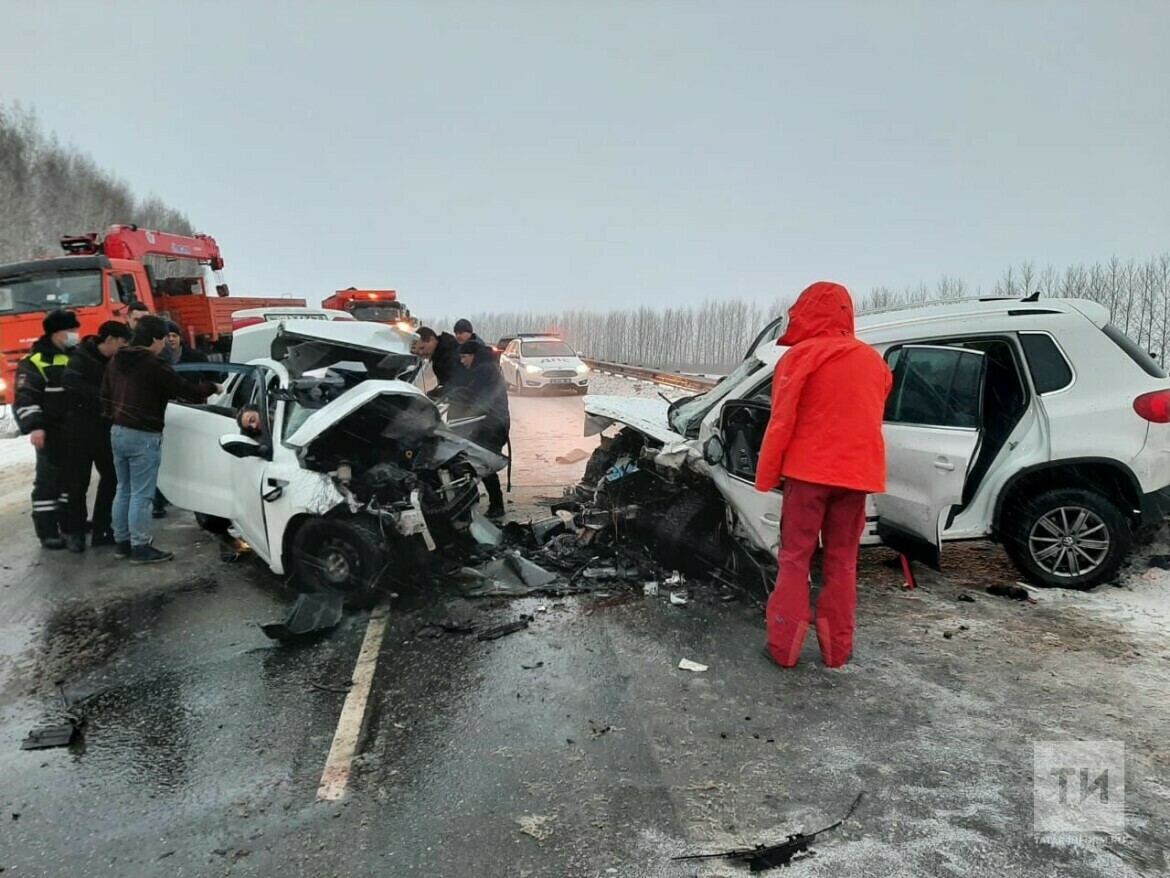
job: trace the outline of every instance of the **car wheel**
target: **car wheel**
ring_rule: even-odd
[[[523,384],[519,371],[518,369],[517,372],[515,382],[515,394],[522,397],[527,395],[527,391]]]
[[[230,520],[228,519],[196,512],[194,515],[196,522],[200,528],[212,534],[223,535],[227,534],[231,524]]]
[[[1072,488],[1062,488],[1048,491],[1031,500],[1023,501],[1006,521],[1004,539],[1009,556],[1028,580],[1040,586],[1085,589],[1113,580],[1130,552],[1133,537],[1129,520],[1113,502],[1096,491]]]
[[[701,576],[725,564],[730,551],[727,544],[724,507],[722,500],[699,491],[688,491],[660,510],[652,510],[637,525],[654,542],[656,559],[688,575]]]
[[[574,391],[576,395],[581,396],[587,395],[588,391],[588,385],[583,386],[575,387]]]
[[[344,596],[346,607],[351,609],[368,608],[377,602],[379,585],[385,572],[387,561],[384,537],[374,522],[363,517],[354,516],[339,518],[314,518],[305,523],[293,539],[293,556],[294,568],[312,590],[330,592]]]

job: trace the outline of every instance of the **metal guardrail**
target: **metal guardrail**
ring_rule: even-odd
[[[626,364],[583,358],[583,360],[590,368],[600,372],[630,377],[654,383],[697,392],[705,392],[713,388],[718,382],[714,379]]]

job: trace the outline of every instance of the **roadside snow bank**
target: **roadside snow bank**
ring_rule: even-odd
[[[1143,636],[1164,640],[1170,628],[1170,571],[1149,566],[1148,559],[1162,555],[1170,555],[1170,545],[1161,543],[1140,550],[1133,555],[1133,564],[1128,573],[1122,575],[1117,586],[1103,585],[1089,592],[1061,589],[1044,589],[1039,598],[1043,603],[1080,610],[1097,618],[1111,621],[1128,630]]]

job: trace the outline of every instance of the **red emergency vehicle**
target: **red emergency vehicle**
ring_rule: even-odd
[[[182,236],[126,225],[113,225],[102,235],[95,233],[61,238],[64,256],[0,265],[0,382],[3,401],[11,404],[15,366],[42,333],[41,322],[47,312],[60,308],[71,310],[79,316],[82,336],[95,332],[102,321],[124,319],[129,303],[140,300],[153,312],[180,324],[189,345],[218,355],[229,351],[233,311],[274,306],[305,306],[304,299],[232,297],[221,275],[224,259],[214,239],[208,235]]]
[[[396,290],[361,290],[351,287],[344,290],[338,290],[331,296],[322,301],[322,308],[344,311],[351,314],[356,320],[387,323],[408,331],[412,331],[417,328],[417,321],[403,303],[398,300]]]

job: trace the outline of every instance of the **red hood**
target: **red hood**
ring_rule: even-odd
[[[822,281],[813,284],[804,290],[790,310],[788,327],[776,344],[784,346],[792,346],[809,339],[850,337],[854,336],[854,313],[853,302],[847,289],[840,284]]]

